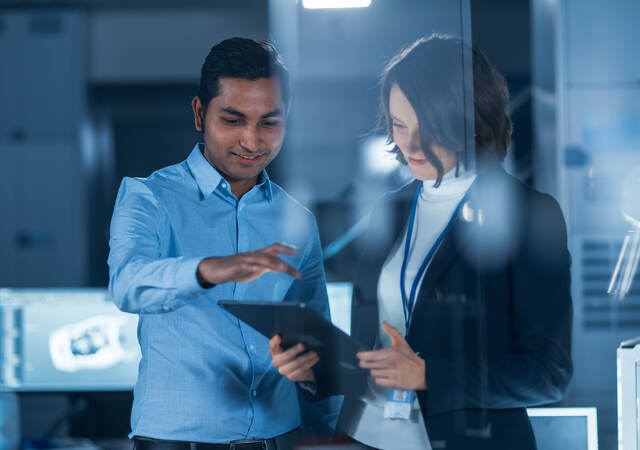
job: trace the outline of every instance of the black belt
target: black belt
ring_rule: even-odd
[[[167,440],[157,439],[135,436],[133,438],[135,450],[278,450],[282,449],[293,448],[293,446],[287,445],[281,445],[288,440],[288,436],[294,432],[292,432],[272,438],[266,439],[259,439],[239,440],[226,443],[205,443]],[[280,441],[280,447],[276,444]]]

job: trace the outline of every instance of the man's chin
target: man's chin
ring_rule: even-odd
[[[253,179],[259,176],[265,168],[263,167],[258,168],[256,167],[252,167],[248,168],[234,168],[229,174],[233,180],[238,181],[248,181]]]

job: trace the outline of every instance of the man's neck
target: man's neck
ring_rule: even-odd
[[[237,199],[239,199],[256,185],[259,176],[257,176],[248,180],[229,180],[226,176],[225,178],[228,182],[230,186],[231,191]]]
[[[200,150],[204,157],[209,163],[213,167],[218,171],[229,184],[231,191],[237,199],[239,199],[256,185],[259,178],[260,174],[250,179],[246,180],[238,180],[232,179],[217,168],[215,163],[207,157],[206,151],[205,153],[202,148]]]

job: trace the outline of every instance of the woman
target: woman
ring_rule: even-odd
[[[347,391],[338,428],[356,440],[374,448],[535,449],[535,441],[525,408],[560,400],[572,374],[570,347],[572,314],[566,228],[559,206],[551,197],[531,189],[501,170],[512,128],[505,110],[509,95],[504,80],[477,48],[469,48],[458,39],[435,35],[416,42],[393,59],[383,72],[381,98],[387,128],[399,160],[408,165],[416,181],[380,200],[371,217],[366,249],[360,264],[353,310],[352,336],[376,350],[358,353],[360,364],[370,375],[363,389]],[[293,381],[314,380],[311,367],[318,359],[312,352],[297,357],[300,347],[283,352],[276,336],[272,342],[273,364]],[[465,96],[473,91],[476,171],[468,147]],[[460,68],[464,52],[470,52],[474,82],[466,80]],[[387,222],[391,211],[392,227],[381,230],[375,227]],[[319,379],[316,396],[328,393]]]

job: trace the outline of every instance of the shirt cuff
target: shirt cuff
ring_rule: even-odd
[[[314,400],[317,394],[317,386],[316,382],[312,381],[302,381],[296,383],[301,390],[309,400]]]
[[[176,272],[176,280],[177,294],[180,296],[199,296],[207,292],[211,288],[206,288],[201,286],[197,279],[197,269],[201,261],[206,258],[189,258],[183,260]]]

